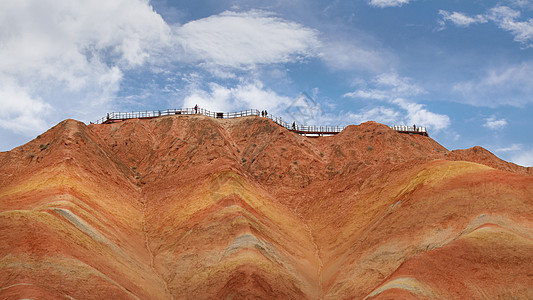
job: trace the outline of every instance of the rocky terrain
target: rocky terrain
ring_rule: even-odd
[[[250,117],[220,120],[202,116],[170,116],[146,120],[135,119],[110,124],[88,125],[72,120],[63,121],[27,144],[0,154],[0,299],[252,299],[533,299],[533,183],[532,170],[503,161],[483,148],[449,151],[429,137],[399,133],[384,125],[373,122],[348,127],[337,136],[310,138],[293,133],[264,118]]]

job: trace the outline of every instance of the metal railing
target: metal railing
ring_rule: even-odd
[[[328,126],[306,125],[297,124],[294,122],[290,123],[283,121],[281,117],[277,117],[267,113],[266,117],[270,119],[279,125],[289,130],[302,134],[308,134],[329,135],[336,134],[341,132],[346,126]]]
[[[427,129],[424,127],[412,126],[398,125],[394,125],[389,127],[399,132],[406,133],[414,133],[418,134],[427,135]]]
[[[174,115],[203,115],[214,118],[227,119],[251,116],[262,116],[270,119],[277,124],[289,130],[300,134],[309,135],[332,135],[340,133],[347,126],[329,126],[303,125],[294,123],[289,123],[285,121],[280,117],[273,116],[272,114],[263,114],[263,112],[256,109],[252,109],[235,112],[213,112],[200,107],[196,108],[172,109],[152,111],[126,112],[113,112],[109,113],[104,117],[96,121],[96,124],[112,123],[117,121],[121,121],[129,119],[146,119]],[[426,127],[424,127],[396,125],[389,127],[401,133],[414,133],[428,136]]]
[[[199,114],[215,118],[225,118],[223,119],[232,118],[250,116],[259,116],[260,114],[259,110],[253,109],[243,111],[235,112],[214,112],[201,108],[185,108],[183,109],[172,109],[152,111],[124,112],[113,112],[109,113],[104,117],[96,121],[96,125],[97,124],[111,123],[115,121],[121,121],[129,119],[143,119],[159,117],[163,116],[176,115],[192,115]]]

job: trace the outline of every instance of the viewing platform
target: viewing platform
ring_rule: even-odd
[[[265,117],[288,130],[301,135],[312,137],[334,135],[339,133],[347,126],[329,126],[307,125],[296,124],[295,122],[291,123],[284,121],[281,117],[277,117],[270,114],[263,115],[262,112],[256,109],[252,109],[236,112],[214,112],[201,108],[185,108],[183,109],[172,109],[152,111],[126,112],[113,112],[109,113],[104,117],[96,121],[96,124],[107,124],[124,121],[130,119],[149,119],[174,115],[202,115],[219,119],[228,119],[251,116]],[[424,136],[428,136],[426,127],[410,126],[397,125],[389,127],[401,133],[414,134],[419,134]]]
[[[411,126],[397,125],[393,125],[395,126],[390,126],[390,127],[398,132],[402,133],[415,134],[419,134],[425,136],[429,136],[425,127]]]

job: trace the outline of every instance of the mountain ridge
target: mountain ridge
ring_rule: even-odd
[[[533,266],[527,254],[533,234],[533,201],[530,197],[533,187],[530,169],[505,162],[480,147],[450,151],[428,137],[397,132],[387,126],[373,122],[349,126],[336,136],[308,138],[289,131],[266,118],[248,117],[221,120],[202,116],[189,115],[88,125],[72,120],[63,121],[31,142],[0,155],[0,233],[4,242],[0,249],[0,297],[20,297],[62,295],[78,298],[97,298],[101,297],[174,299],[187,298],[303,298],[316,299],[401,297],[410,298],[499,297],[504,295],[522,298],[533,295]],[[495,241],[500,235],[506,238],[494,250],[487,241]],[[519,273],[526,277],[508,286],[495,280],[510,283]],[[498,271],[499,264],[513,260],[504,273]],[[43,268],[38,259],[43,259],[56,269]],[[94,293],[79,285],[83,282],[92,284]],[[491,271],[498,276],[494,281],[485,278]]]

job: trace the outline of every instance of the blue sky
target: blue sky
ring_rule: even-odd
[[[198,105],[212,111],[234,111],[251,108],[264,109],[287,120],[312,125],[349,125],[372,120],[391,125],[409,125],[426,126],[432,138],[451,150],[481,145],[504,159],[525,166],[533,166],[532,114],[533,110],[533,0],[469,1],[396,0],[306,1],[300,0],[264,1],[224,0],[96,0],[92,1],[70,0],[7,0],[0,4],[0,151],[7,151],[30,140],[63,119],[72,118],[89,123],[112,111],[158,110]],[[310,108],[313,114],[298,114],[299,108]]]

